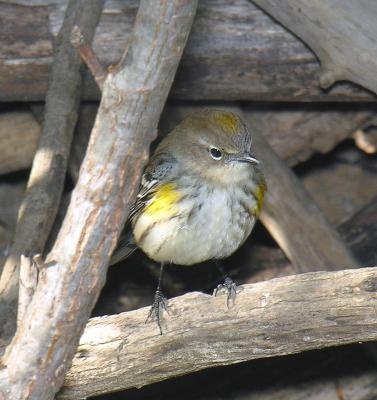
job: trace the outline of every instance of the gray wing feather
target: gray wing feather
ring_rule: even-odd
[[[131,255],[137,248],[133,240],[132,230],[130,222],[138,217],[149,201],[157,189],[159,183],[167,182],[175,176],[177,172],[178,166],[176,159],[172,156],[165,153],[161,153],[155,155],[150,161],[143,174],[140,188],[134,204],[131,208],[127,223],[124,229],[117,246],[110,260],[110,265],[117,263]]]
[[[140,188],[134,204],[130,211],[129,220],[131,221],[139,215],[154,194],[159,185],[159,184],[167,182],[173,178],[177,173],[178,165],[176,159],[172,156],[165,153],[161,153],[154,156],[146,168],[143,174]]]

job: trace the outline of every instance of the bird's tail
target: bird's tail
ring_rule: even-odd
[[[129,256],[135,251],[137,247],[134,242],[133,237],[131,230],[127,230],[120,238],[120,239],[116,248],[110,260],[110,266],[115,264],[121,261]]]

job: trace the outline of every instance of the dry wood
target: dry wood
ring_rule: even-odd
[[[355,147],[344,152],[334,152],[332,159],[337,161],[330,163],[324,163],[300,175],[300,180],[316,203],[321,209],[332,224],[338,226],[347,221],[358,212],[369,205],[377,196],[377,169],[374,171],[370,169],[374,165],[364,159],[358,162],[348,162],[340,157],[352,156],[358,157],[360,153]]]
[[[144,324],[147,313],[147,308],[116,315],[92,319],[87,326],[59,397],[63,399],[77,399],[117,390],[141,386],[214,366],[227,365],[253,359],[283,355],[360,341],[377,340],[377,315],[375,311],[377,304],[377,268],[333,272],[319,272],[280,278],[251,285],[245,285],[237,297],[234,307],[227,310],[225,296],[213,297],[199,293],[192,293],[170,300],[170,316],[164,315],[164,333],[161,337],[155,324]]]
[[[364,205],[362,209],[348,220],[337,227],[343,240],[359,261],[359,265],[363,267],[371,267],[377,265],[377,254],[376,250],[377,236],[377,196],[370,204]],[[283,276],[295,274],[295,270],[294,266],[290,264],[281,249],[272,247],[253,245],[250,250],[249,256],[245,261],[250,267],[250,271],[241,271],[242,277],[245,276],[242,282],[247,283],[252,283]],[[257,265],[260,270],[255,270]]]
[[[85,155],[90,136],[90,133],[93,127],[95,119],[97,112],[98,106],[96,105],[86,103],[81,106],[79,117],[76,128],[75,133],[73,140],[69,163],[68,170],[73,181],[76,182],[78,178],[79,174],[79,170]]]
[[[57,38],[55,53],[46,100],[46,108],[43,129],[33,163],[24,200],[21,205],[13,244],[3,270],[0,281],[0,326],[4,327],[2,337],[9,336],[13,333],[15,326],[15,320],[16,306],[19,288],[19,261],[21,254],[30,255],[42,252],[55,218],[58,208],[65,178],[73,131],[76,123],[81,94],[81,78],[80,68],[82,64],[80,58],[70,44],[71,31],[75,25],[79,25],[88,41],[92,40],[102,9],[104,0],[83,0],[77,1],[71,0],[68,6],[64,22]],[[19,310],[23,312],[26,308],[25,303]],[[22,320],[22,313],[17,317]]]
[[[199,5],[198,14],[171,95],[177,99],[260,100],[344,100],[375,99],[367,93],[351,85],[341,84],[327,92],[319,88],[320,65],[312,52],[295,37],[247,0],[202,0]],[[8,24],[0,24],[0,46],[2,53],[0,64],[0,100],[43,100],[47,89],[48,70],[52,60],[52,41],[59,29],[67,0],[13,0],[0,3],[0,20],[5,19]],[[95,39],[94,50],[105,65],[116,63],[127,45],[138,4],[137,0],[112,0],[107,2]],[[99,99],[99,94],[95,82],[86,75],[85,94],[86,99]],[[330,20],[341,23],[342,19],[337,15]],[[277,5],[277,9],[285,8]]]
[[[319,108],[315,106],[296,105],[282,109],[266,105],[249,107],[253,114],[253,124],[261,131],[277,154],[291,166],[295,165],[310,158],[313,154],[330,152],[339,142],[355,136],[355,132],[363,132],[375,124],[376,113],[368,108],[359,110],[349,109],[342,111],[336,107]],[[90,103],[84,103],[81,107],[69,161],[69,171],[72,177],[76,182],[81,163],[84,156],[91,129],[94,121],[98,106]],[[7,138],[4,146],[0,146],[0,161],[6,159],[8,153],[11,158],[9,171],[16,171],[22,168],[28,168],[33,158],[38,136],[32,139],[29,138],[29,132],[23,125],[16,125],[17,129],[12,130],[12,138],[19,144],[10,151],[10,145]],[[165,122],[165,131],[174,125],[177,118],[173,118],[176,110],[183,106],[169,106],[169,122]],[[33,106],[33,113],[38,113],[38,117],[44,112],[38,106]],[[8,136],[7,130],[8,124],[4,124],[4,135]],[[1,127],[1,115],[0,118],[0,133],[2,132]],[[39,131],[38,125],[33,122]],[[0,174],[2,173],[0,162]]]
[[[31,113],[24,111],[16,111],[0,114],[0,174],[4,174],[24,169],[29,168],[32,162],[37,145],[41,130],[39,125]]]
[[[341,109],[337,106],[329,107],[319,107],[315,105],[305,105],[290,107],[279,106],[270,108],[266,105],[258,107],[251,105],[246,108],[251,112],[254,128],[261,132],[275,152],[291,167],[307,160],[316,153],[324,154],[329,152],[338,144],[344,140],[353,136],[357,125],[362,129],[369,127],[375,123],[376,114],[371,110],[357,110],[357,106]]]
[[[40,271],[44,265],[41,259],[41,255],[39,254],[32,257],[31,256],[27,257],[21,254],[19,264],[20,271],[19,272],[19,296],[18,301],[17,320],[17,324],[20,325],[34,294],[36,287],[38,283],[38,276]]]
[[[377,44],[375,38],[377,34],[377,26],[375,22],[377,15],[377,3],[373,0],[360,0],[356,2],[352,0],[333,0],[329,2],[316,2],[308,0],[250,0],[266,11],[299,37],[313,50],[321,61],[322,71],[320,78],[320,83],[323,88],[328,88],[337,81],[349,80],[377,93]]]
[[[71,38],[71,43],[75,48],[83,61],[89,69],[98,86],[102,91],[103,87],[103,84],[107,76],[107,72],[102,65],[94,51],[90,45],[91,44],[86,43],[83,35],[79,27],[76,25],[72,31]]]
[[[109,75],[104,85],[104,93],[85,159],[67,213],[55,244],[46,261],[46,266],[39,274],[39,281],[31,303],[2,361],[4,367],[0,371],[0,393],[9,400],[29,399],[34,400],[52,399],[63,382],[64,376],[74,354],[81,333],[104,283],[108,262],[138,187],[141,171],[145,162],[150,142],[154,137],[159,117],[166,99],[195,14],[197,2],[188,0],[142,0],[128,50],[118,72]]]
[[[299,105],[284,108],[280,108],[269,105],[251,105],[247,108],[253,113],[253,124],[262,133],[279,157],[285,160],[288,165],[292,166],[308,159],[315,153],[327,153],[343,140],[353,137],[355,131],[369,127],[375,123],[376,115],[373,110],[365,109],[341,111],[336,107],[321,108]],[[89,103],[84,103],[81,108],[69,162],[69,171],[72,178],[76,181],[81,163],[84,157],[91,129],[96,115],[97,105]],[[196,105],[171,105],[167,106],[160,122],[160,130],[165,134],[171,130],[187,114],[203,107]],[[210,105],[214,103],[206,103]]]
[[[262,221],[281,248],[296,267],[298,271],[304,272],[312,270],[328,270],[348,268],[357,265],[357,261],[350,252],[338,233],[312,199],[295,175],[281,159],[274,152],[261,132],[253,126],[253,115],[246,111],[244,114],[254,134],[253,141],[255,153],[262,163],[267,182],[268,189],[261,217]]]

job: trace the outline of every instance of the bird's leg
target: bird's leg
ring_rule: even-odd
[[[221,291],[226,291],[227,297],[227,308],[229,308],[231,303],[233,304],[237,294],[237,286],[235,282],[228,276],[227,276],[221,263],[219,260],[215,260],[216,265],[223,277],[224,281],[223,283],[218,285],[214,291],[213,294],[215,297]]]
[[[160,273],[159,277],[158,284],[155,294],[154,301],[147,316],[146,323],[152,319],[156,321],[160,331],[161,336],[162,334],[161,321],[161,317],[163,310],[167,311],[167,300],[163,293],[161,289],[162,284],[162,280],[164,265],[165,264],[161,263]]]

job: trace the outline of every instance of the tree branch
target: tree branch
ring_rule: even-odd
[[[375,101],[375,97],[366,91],[346,83],[342,83],[328,91],[321,90],[318,84],[320,65],[314,54],[292,34],[247,0],[202,0],[199,4],[197,17],[170,96],[176,100],[211,100],[294,101]],[[51,61],[51,41],[62,19],[61,6],[68,0],[45,0],[9,1],[1,2],[0,19],[4,18],[14,28],[8,32],[6,23],[0,26],[0,46],[3,58],[0,62],[0,101],[44,100],[47,85],[46,77]],[[117,62],[128,42],[137,8],[138,1],[118,1],[106,1],[103,17],[97,31],[94,50],[106,67]],[[83,96],[87,100],[96,100],[100,98],[95,81],[86,73]],[[341,23],[342,18],[332,16],[331,23]],[[280,2],[275,9],[284,9]],[[359,10],[365,5],[360,3]]]
[[[1,335],[3,339],[8,338],[13,334],[15,327],[15,315],[17,308],[20,257],[23,253],[27,256],[42,253],[57,212],[65,178],[67,165],[74,128],[77,120],[79,103],[80,103],[82,78],[80,73],[81,61],[76,51],[70,44],[71,31],[76,24],[80,26],[87,40],[91,42],[102,11],[104,0],[81,0],[77,1],[71,0],[67,8],[65,18],[57,40],[49,87],[47,94],[43,130],[39,140],[38,148],[34,158],[26,193],[20,208],[14,241],[0,280],[0,325],[2,329]],[[20,310],[19,320],[28,302],[24,302]],[[21,286],[21,292],[25,287]]]
[[[91,319],[86,327],[71,367],[67,374],[63,389],[59,395],[59,399],[84,398],[127,388],[138,387],[215,366],[227,365],[260,358],[279,356],[332,346],[377,339],[377,315],[375,311],[377,304],[377,268],[368,268],[335,272],[318,272],[286,277],[244,286],[237,296],[234,307],[227,309],[225,296],[211,297],[201,293],[190,293],[169,301],[170,306],[169,315],[165,313],[163,319],[164,335],[160,336],[154,323],[144,324],[148,310],[145,308],[121,314]]]
[[[70,205],[56,242],[46,261],[47,266],[39,274],[39,282],[28,310],[16,334],[3,359],[4,368],[0,371],[0,390],[7,399],[52,399],[63,382],[64,376],[73,356],[82,331],[103,285],[109,260],[139,185],[139,181],[150,143],[154,137],[159,117],[166,99],[191,27],[197,4],[195,0],[141,0],[139,9],[126,57],[119,71],[109,75],[104,85],[103,97],[77,184],[72,194]]]
[[[70,40],[72,45],[78,52],[82,60],[87,66],[91,72],[97,84],[102,91],[104,82],[107,76],[107,72],[100,62],[92,48],[85,41],[85,39],[79,27],[75,26],[72,31]]]
[[[377,79],[376,75],[377,63],[375,55],[377,51],[377,45],[374,39],[377,35],[377,26],[375,22],[377,14],[377,8],[374,0],[366,0],[356,3],[352,0],[333,0],[329,2],[310,2],[299,0],[250,0],[270,14],[310,46],[321,61],[322,71],[319,81],[321,87],[328,88],[338,81],[349,80],[377,93]]]

